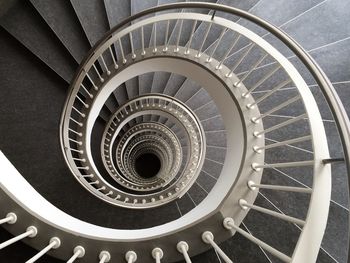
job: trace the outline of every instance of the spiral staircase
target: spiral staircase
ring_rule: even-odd
[[[130,1],[94,0],[49,1],[39,0],[21,1],[11,0],[0,3],[1,47],[1,131],[0,224],[0,257],[2,262],[247,262],[348,262],[348,178],[350,167],[350,124],[337,90],[346,108],[349,102],[349,28],[343,26],[349,18],[350,4],[344,1],[267,1],[263,0],[183,2],[171,0]],[[333,30],[320,37],[327,29],[317,27],[324,22]],[[311,55],[324,67],[331,81],[326,76]],[[304,50],[292,37],[298,40],[308,51]]]

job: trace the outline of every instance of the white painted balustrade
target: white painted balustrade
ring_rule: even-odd
[[[274,211],[269,209],[254,205],[249,203],[245,200],[244,199],[240,199],[239,202],[240,207],[245,210],[249,208],[268,215],[273,216],[282,220],[286,221],[302,226],[305,224],[305,221],[283,214]]]
[[[77,258],[81,258],[85,255],[85,251],[84,247],[80,246],[78,246],[74,248],[73,253],[74,253],[72,257],[66,262],[68,263],[73,263]]]
[[[210,231],[206,231],[202,234],[202,238],[203,242],[204,242],[211,245],[221,258],[227,263],[233,263],[233,262],[225,253],[214,241],[214,236]]]
[[[17,219],[17,215],[15,213],[11,212],[12,213],[8,213],[5,218],[1,219],[0,220],[0,225],[5,223],[9,224],[13,224],[16,223]]]
[[[137,258],[137,256],[136,252],[132,251],[128,251],[125,255],[126,262],[128,263],[132,263],[136,262]]]
[[[102,251],[99,256],[100,261],[98,262],[101,263],[106,263],[110,261],[111,260],[111,256],[109,252],[107,251]]]
[[[177,249],[182,255],[183,253],[184,258],[186,262],[187,263],[192,263],[190,258],[188,254],[189,247],[188,243],[184,241],[180,241],[177,245]]]
[[[31,226],[27,228],[26,232],[23,233],[8,240],[0,244],[0,250],[10,245],[27,237],[31,237],[32,238],[36,236],[38,231],[37,232],[37,228],[33,226]]]
[[[54,237],[50,239],[49,244],[34,256],[25,263],[31,263],[35,262],[40,258],[43,256],[52,249],[56,249],[60,247],[61,243],[60,239],[56,237]]]
[[[223,222],[224,227],[229,230],[233,230],[239,233],[243,236],[263,249],[268,252],[285,262],[290,262],[291,258],[269,245],[259,239],[255,238],[254,236],[247,232],[241,229],[239,226],[235,225],[234,220],[231,218],[225,218]]]
[[[152,256],[155,260],[156,263],[161,263],[161,259],[163,258],[164,254],[163,250],[160,248],[154,248],[152,251]]]

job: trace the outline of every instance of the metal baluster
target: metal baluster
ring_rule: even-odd
[[[193,37],[197,22],[197,20],[194,20],[193,25],[191,31],[190,38],[188,42],[186,50],[184,54],[187,55],[189,54],[189,50],[192,43]]]
[[[0,244],[0,250],[8,246],[25,238],[28,237],[32,238],[36,236],[38,231],[37,232],[37,228],[33,226],[31,226],[26,229],[26,232],[23,233],[8,240]]]
[[[223,57],[219,63],[216,67],[216,69],[220,69],[221,68],[223,63],[228,57],[228,56],[231,52],[235,46],[238,42],[241,36],[240,34],[236,33],[237,35],[235,39],[232,43],[230,47],[225,53]],[[226,74],[226,77],[230,77],[228,72],[228,74]]]
[[[225,253],[214,241],[214,235],[209,231],[205,231],[202,235],[202,239],[204,243],[210,244],[223,260],[227,263],[233,263],[233,262]]]
[[[132,263],[136,262],[137,258],[137,254],[133,251],[129,251],[125,254],[125,258],[127,262],[128,263]]]
[[[114,65],[115,69],[118,69],[118,63],[117,65],[116,60],[113,53],[111,46],[109,46],[110,55],[111,55]]]
[[[118,40],[119,45],[122,58],[122,63],[125,64],[126,64],[127,61],[124,54],[123,46],[122,45],[120,37]]]
[[[307,116],[307,114],[305,113],[298,116],[286,121],[271,127],[259,132],[254,132],[254,136],[258,137],[262,135],[278,129],[286,126],[296,122],[300,120],[305,119]]]
[[[83,144],[82,141],[78,141],[71,138],[67,138],[70,139],[68,140],[75,143],[79,145],[82,145]]]
[[[300,99],[300,94],[298,94],[298,95],[284,102],[268,111],[263,114],[262,114],[258,117],[254,117],[250,120],[255,123],[259,120],[274,112],[279,110],[295,102]]]
[[[175,53],[179,51],[179,44],[181,36],[183,24],[183,20],[181,20],[180,23],[179,29],[176,41],[176,47],[174,51]]]
[[[291,79],[287,79],[289,80],[283,81],[283,82],[279,84],[271,90],[264,95],[255,100],[253,103],[247,105],[248,108],[252,108],[253,106],[258,104],[262,102],[264,100],[270,96],[275,92],[281,88],[285,86],[291,82],[293,81]]]
[[[254,237],[254,236],[235,225],[234,220],[231,218],[225,218],[223,222],[224,227],[229,230],[234,230],[239,233],[246,238],[259,246],[263,249],[280,259],[285,262],[290,262],[291,258],[262,241]]]
[[[71,117],[69,119],[75,123],[79,126],[82,127],[83,125],[83,123],[77,121]]]
[[[85,152],[83,150],[73,149],[75,148],[71,148],[68,150],[82,154]]]
[[[141,30],[141,44],[142,48],[141,46],[142,50],[141,55],[144,56],[146,54],[144,40],[144,28],[142,25]]]
[[[243,96],[241,97],[248,97],[248,95],[261,85],[263,83],[275,73],[283,66],[279,65],[276,67],[267,74],[261,79],[252,87],[245,93],[241,95]]]
[[[106,187],[104,186],[101,187],[96,189],[97,191],[101,191],[106,189]]]
[[[85,73],[86,75],[89,80],[93,86],[96,91],[98,90],[98,87],[97,87],[92,79],[86,71]]]
[[[89,105],[82,100],[78,95],[77,93],[76,97],[84,106],[85,108],[89,108]]]
[[[278,218],[282,220],[296,224],[304,227],[305,221],[301,220],[300,219],[285,215],[286,214],[281,214],[281,213],[258,206],[248,203],[246,200],[242,199],[239,200],[239,205],[240,205],[242,209],[246,210],[249,208],[262,213]]]
[[[50,239],[48,246],[47,246],[38,253],[33,257],[27,261],[25,262],[28,263],[32,263],[36,261],[44,255],[49,251],[52,249],[56,249],[60,247],[61,243],[60,239],[56,237],[54,237]]]
[[[292,139],[286,140],[281,142],[273,143],[268,145],[262,146],[261,147],[255,146],[253,147],[254,151],[258,152],[259,154],[262,150],[271,149],[277,147],[284,146],[288,144],[292,144],[300,142],[307,141],[312,139],[312,136],[310,135],[306,136],[305,136]]]
[[[85,118],[87,116],[85,114],[79,111],[76,107],[72,106],[72,110],[73,108],[81,117]]]
[[[99,184],[99,180],[95,180],[97,181],[89,182],[90,185],[94,185]]]
[[[152,256],[155,260],[156,263],[161,263],[161,259],[163,258],[164,254],[162,249],[160,248],[154,248],[152,251]]]
[[[136,57],[136,55],[134,49],[133,39],[132,32],[130,32],[129,35],[130,42],[132,55],[132,59],[135,59]]]
[[[82,158],[71,158],[75,161],[81,162],[85,163],[86,161],[86,159],[85,158],[81,159]]]
[[[234,84],[236,87],[240,85],[243,81],[249,77],[250,75],[258,66],[269,54],[266,54],[260,58],[247,73],[241,78],[240,79],[239,81]]]
[[[99,263],[106,263],[110,261],[111,260],[111,256],[109,252],[107,251],[102,251],[99,255],[99,259],[100,259]]]
[[[154,22],[153,27],[153,37],[154,35],[153,40],[153,48],[152,52],[155,53],[157,52],[157,31],[156,33],[157,29],[157,24],[158,23]]]
[[[233,73],[238,67],[249,53],[255,45],[255,43],[251,43],[250,42],[249,47],[243,54],[240,58],[234,65],[230,71],[227,75],[228,77],[232,76]]]
[[[164,45],[163,52],[166,52],[168,49],[168,37],[170,24],[170,20],[167,20],[166,30],[165,35]]]
[[[111,72],[109,70],[104,59],[103,55],[101,53],[100,58],[101,59],[107,73],[107,75],[110,75]]]
[[[256,183],[252,181],[248,181],[248,186],[251,190],[255,190],[256,188],[263,189],[273,190],[280,191],[294,192],[301,193],[307,193],[311,194],[312,193],[312,189],[311,188],[299,187],[284,186],[278,185],[274,185],[256,184]]]
[[[201,56],[203,49],[205,43],[209,34],[212,24],[212,23],[209,22],[209,24],[206,31],[201,45],[196,56],[198,59]]]
[[[210,62],[211,61],[214,54],[221,41],[223,37],[226,32],[226,28],[223,28],[220,34],[219,38],[216,42],[213,49],[212,50],[211,54],[209,56],[206,61],[206,62]]]
[[[95,63],[92,64],[92,65],[101,82],[104,82],[104,80],[98,70],[96,66],[95,67]]]
[[[9,224],[13,224],[17,222],[17,215],[15,213],[11,212],[7,214],[6,217],[0,220],[0,225],[5,223]]]
[[[84,247],[80,246],[78,246],[74,248],[73,253],[74,253],[72,257],[66,262],[68,263],[73,263],[77,258],[81,258],[85,255],[85,251]]]
[[[188,254],[189,247],[188,243],[184,241],[180,241],[177,245],[177,249],[182,255],[183,253],[184,258],[186,262],[187,263],[192,263],[190,258]]]
[[[81,84],[80,84],[83,89],[90,98],[93,98],[93,96],[87,89],[83,84],[82,82]]]
[[[283,168],[287,167],[310,166],[314,165],[314,160],[310,160],[306,161],[290,162],[283,163],[265,164],[260,164],[254,163],[252,164],[252,168],[257,171],[258,171],[263,168]]]
[[[68,128],[68,130],[81,137],[82,137],[82,133],[77,132],[74,130],[70,128]]]

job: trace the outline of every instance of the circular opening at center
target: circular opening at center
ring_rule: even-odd
[[[155,154],[151,153],[144,153],[137,157],[136,161],[135,162],[135,169],[139,176],[143,178],[150,178],[154,176],[159,172],[161,165],[160,159]]]

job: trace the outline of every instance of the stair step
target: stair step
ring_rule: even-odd
[[[259,239],[265,242],[276,249],[285,254],[290,256],[293,254],[294,248],[297,242],[299,237],[300,231],[295,225],[266,214],[252,210],[250,210],[243,222],[254,236]],[[260,195],[259,194],[254,204],[278,212],[269,202]],[[267,255],[274,261],[277,259],[273,256],[269,254]],[[281,237],[281,233],[283,233],[283,238]]]
[[[42,18],[36,14],[34,7],[29,2],[19,1],[12,7],[6,15],[2,17],[0,22],[1,26],[20,42],[28,49],[66,81],[70,82],[78,65],[73,58],[52,31]]]
[[[196,109],[194,109],[194,112],[199,119],[202,120],[213,117],[219,115],[219,113],[214,101],[213,102],[212,100],[207,103],[202,105]]]
[[[31,0],[32,5],[34,6],[46,22],[55,33],[60,40],[77,62],[80,63],[89,50],[90,46],[83,31],[74,11],[69,1],[53,1],[49,2],[44,0]]]
[[[192,201],[188,193],[188,192],[181,197],[181,198],[176,201],[176,205],[177,204],[180,211],[178,212],[181,213],[181,216],[184,215],[192,210],[195,206],[195,205]]]
[[[226,154],[226,148],[219,148],[207,147],[206,150],[206,158],[220,163],[224,163]]]
[[[155,74],[153,80],[151,91],[151,93],[163,93],[163,92],[168,81],[171,73],[165,72],[156,72],[160,74]]]
[[[216,132],[220,131],[225,130],[225,129],[221,116],[217,116],[206,120],[201,121],[203,128],[205,131],[206,132],[211,132],[215,131]]]
[[[267,255],[265,255],[261,248],[248,240],[237,232],[233,237],[221,243],[220,247],[230,259],[234,262],[250,262],[269,263],[271,262]],[[244,225],[239,226],[244,230],[248,232],[249,228],[248,230]],[[250,251],[250,253],[245,253],[245,251]],[[272,262],[278,262],[277,260]]]
[[[72,5],[80,22],[89,41],[91,46],[95,44],[109,29],[109,26],[105,9],[103,1],[99,0],[82,1],[76,0],[71,0]]]
[[[176,74],[171,74],[166,85],[164,91],[163,89],[163,94],[168,95],[172,97],[174,96],[184,83],[186,79],[186,77]],[[159,117],[158,121],[162,123],[165,123],[166,119],[163,117]]]
[[[129,101],[130,100],[138,96],[139,92],[138,85],[138,77],[134,77],[134,78],[129,79],[125,84],[128,96]]]
[[[202,171],[201,171],[198,177],[196,182],[208,192],[213,188],[217,180],[216,178]]]
[[[116,88],[113,92],[117,101],[118,105],[122,105],[128,101],[128,96],[126,90],[125,85],[120,85],[120,86]]]
[[[174,96],[176,98],[185,103],[193,97],[196,93],[200,91],[201,88],[200,85],[193,81],[189,79],[186,79],[186,81],[184,81],[182,86],[178,90]]]
[[[179,43],[181,45],[185,45],[189,39],[192,31],[193,25],[193,21],[184,21],[182,26],[181,35]],[[180,28],[180,21],[177,21],[175,25],[172,28],[172,32],[169,37],[168,41],[169,45],[175,45]],[[182,77],[178,78],[174,78],[171,76],[175,74],[171,74],[168,79],[169,80],[170,80],[171,77],[171,81],[168,81],[167,85],[176,85],[180,86],[183,82],[183,78]],[[197,22],[193,38],[197,35],[197,31],[203,23]],[[162,73],[155,73],[155,78],[159,77],[157,75]],[[162,90],[170,90],[170,89],[166,87]],[[189,9],[184,10],[190,12],[191,10]],[[208,2],[216,2],[214,1],[205,1]],[[206,13],[205,9],[204,11],[203,9],[203,13]],[[173,83],[174,84],[169,84],[169,83]]]
[[[347,257],[347,252],[344,248],[344,244],[348,243],[348,238],[346,234],[349,232],[349,226],[347,222],[349,222],[349,211],[331,201],[327,225],[324,237],[322,243],[322,248],[339,262],[347,262],[348,258]]]
[[[221,132],[211,133],[206,133],[206,137],[207,149],[209,145],[210,146],[217,146],[212,148],[216,149],[218,147],[223,148],[221,147],[226,147],[226,133],[223,131],[219,131]]]
[[[130,16],[131,12],[131,2],[129,1],[119,1],[116,5],[116,2],[112,0],[104,0],[105,9],[107,14],[108,19],[110,28],[112,28],[121,22],[125,19]]]
[[[197,206],[205,199],[208,194],[204,189],[199,186],[197,185],[199,184],[194,183],[193,185],[188,191],[189,196],[192,202]]]
[[[174,96],[184,83],[186,79],[186,77],[179,75],[175,74],[171,74],[165,88],[163,92],[163,94],[171,96]]]
[[[159,0],[139,1],[135,0],[131,0],[131,15],[137,14],[138,13],[146,9],[157,6]],[[153,77],[153,73],[148,73],[139,77],[139,81],[140,85],[139,90],[140,94],[142,94],[149,93],[151,90]],[[144,29],[144,42],[145,48],[147,48],[150,42],[152,33],[152,27],[150,26],[145,26]],[[141,48],[142,44],[141,36],[141,32],[135,32],[133,35],[133,42],[135,49],[136,50]],[[145,17],[149,17],[151,16],[147,16]]]
[[[192,109],[196,109],[201,106],[208,103],[211,99],[209,95],[205,89],[202,88],[197,92],[185,102],[187,106],[188,106]],[[185,90],[182,92],[185,93]]]
[[[205,159],[205,162],[204,160],[202,171],[207,174],[207,175],[215,178],[218,179],[221,173],[221,172],[223,165],[219,163],[215,162],[211,160]]]
[[[150,73],[146,73],[139,76],[139,95],[141,95],[145,94],[150,93],[152,85],[153,79],[153,77],[154,73],[152,72],[148,72]]]
[[[109,96],[105,103],[105,105],[109,110],[111,114],[115,113],[117,111],[118,107],[118,103],[114,95],[115,94],[111,94],[111,96]]]

